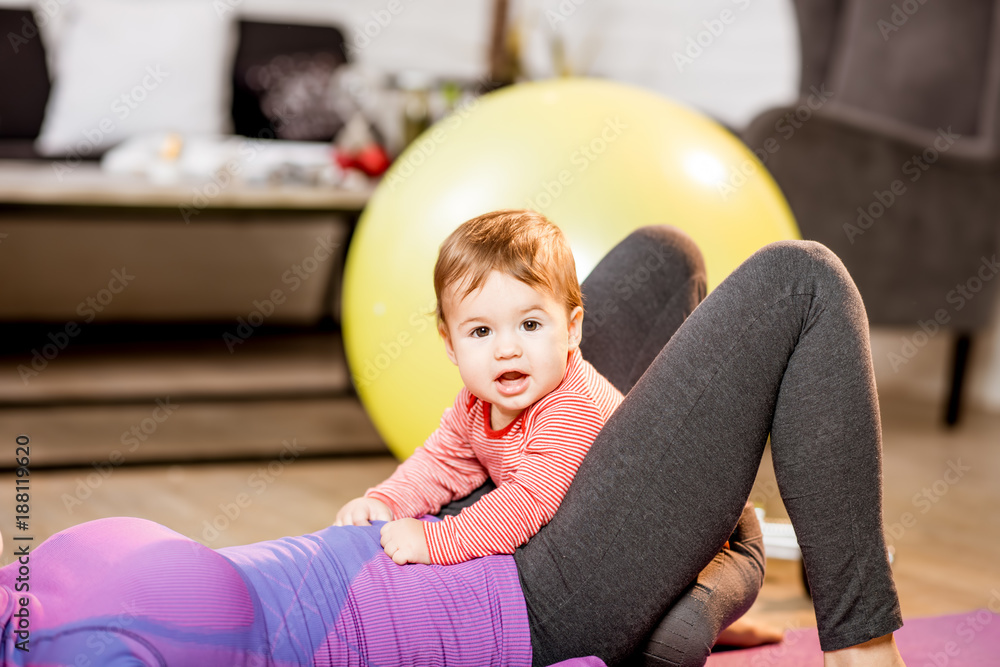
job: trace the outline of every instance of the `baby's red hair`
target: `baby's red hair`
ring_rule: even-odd
[[[437,316],[439,324],[445,323],[442,296],[447,287],[460,282],[464,290],[459,296],[463,298],[482,286],[493,270],[512,277],[565,303],[568,315],[574,308],[584,306],[572,252],[562,231],[541,214],[531,210],[506,209],[488,213],[464,222],[442,242],[434,271],[434,285],[437,302]]]

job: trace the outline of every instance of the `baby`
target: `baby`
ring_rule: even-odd
[[[454,564],[487,555],[512,553],[552,518],[592,442],[624,396],[582,358],[579,348],[583,318],[583,303],[572,253],[562,232],[542,215],[529,210],[502,210],[479,216],[460,225],[442,244],[434,272],[438,327],[449,359],[458,367],[464,386],[434,432],[386,481],[346,504],[337,514],[335,525],[366,525],[372,520],[388,521],[381,529],[381,545],[395,563]],[[489,477],[497,487],[458,513],[439,522],[421,522],[413,517],[437,513],[447,502],[467,496]]]

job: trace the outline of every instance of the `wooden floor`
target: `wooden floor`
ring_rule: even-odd
[[[57,531],[77,523],[106,516],[125,515],[150,518],[215,548],[313,531],[330,523],[338,507],[390,473],[396,462],[378,446],[371,446],[370,425],[359,430],[360,456],[318,456],[297,436],[293,425],[314,421],[303,428],[314,439],[330,406],[321,398],[298,403],[294,399],[256,400],[250,412],[283,420],[290,427],[283,439],[273,432],[271,450],[251,450],[260,459],[221,463],[192,462],[151,464],[139,457],[118,466],[108,459],[92,458],[96,465],[53,470],[37,469],[31,473],[31,532],[37,543]],[[895,555],[894,569],[905,617],[960,612],[1000,603],[1000,414],[969,413],[958,428],[946,432],[939,424],[938,406],[922,405],[899,397],[883,396],[885,517]],[[66,415],[86,413],[88,424],[101,423],[106,416],[124,424],[133,423],[151,410],[121,417],[122,406],[95,405],[52,408],[40,418],[36,407],[22,411],[7,409],[0,417],[6,458],[14,460],[14,434],[22,432],[79,445],[94,434]],[[750,614],[791,628],[815,623],[796,563],[770,560],[765,588]],[[200,417],[176,426],[169,436],[172,442],[204,441],[206,424],[229,435],[252,431],[228,403],[200,403]],[[755,487],[754,500],[763,504],[770,518],[784,516],[767,459]],[[14,473],[0,473],[0,529],[9,537],[14,523]],[[3,564],[11,560],[9,541]],[[18,420],[32,421],[18,429]]]

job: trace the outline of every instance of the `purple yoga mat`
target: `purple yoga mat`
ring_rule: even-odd
[[[1000,616],[984,609],[953,615],[905,620],[903,628],[895,633],[896,642],[908,667],[980,667],[1000,665]],[[823,661],[815,628],[788,631],[782,643],[758,648],[727,651],[713,653],[706,662],[707,667],[822,667]]]

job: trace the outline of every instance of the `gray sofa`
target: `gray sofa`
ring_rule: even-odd
[[[795,104],[761,113],[742,133],[744,141],[761,155],[789,201],[804,237],[825,243],[840,256],[858,284],[873,325],[907,326],[917,330],[892,361],[903,365],[932,337],[947,331],[956,336],[955,353],[946,422],[957,421],[964,369],[973,332],[987,325],[1000,286],[995,259],[1000,229],[1000,138],[997,133],[1000,96],[1000,3],[990,0],[795,0],[800,30],[803,63],[799,99]]]

